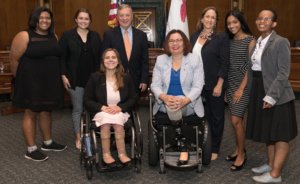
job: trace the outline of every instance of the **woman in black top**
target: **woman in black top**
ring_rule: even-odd
[[[205,99],[204,104],[205,111],[205,115],[208,119],[211,128],[212,136],[212,160],[217,159],[222,137],[224,126],[224,104],[225,82],[226,81],[229,63],[229,39],[226,33],[216,33],[215,30],[218,18],[218,14],[215,7],[206,7],[199,18],[197,25],[197,32],[191,36],[191,42],[193,46],[193,53],[198,54],[200,58],[202,58],[204,70],[205,78],[205,85],[202,91],[202,95]]]
[[[69,92],[71,99],[73,107],[72,112],[72,119],[74,126],[74,132],[76,136],[75,142],[76,148],[80,149],[80,120],[81,114],[83,110],[83,101],[84,89],[91,73],[95,72],[99,66],[101,55],[101,40],[99,34],[96,32],[89,30],[89,26],[92,20],[92,17],[90,13],[87,9],[81,8],[75,14],[74,18],[77,26],[74,28],[63,33],[62,37],[60,39],[59,43],[63,51],[63,55],[61,61],[61,75],[65,89]]]

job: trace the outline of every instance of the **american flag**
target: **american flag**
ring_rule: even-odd
[[[108,26],[113,28],[118,25],[117,18],[117,13],[118,5],[124,3],[124,0],[111,0],[110,7],[110,9],[108,19],[108,23],[107,21]]]

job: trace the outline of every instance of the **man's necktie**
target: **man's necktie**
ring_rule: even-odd
[[[124,38],[124,42],[126,53],[128,60],[129,61],[131,53],[131,45],[129,37],[128,33],[129,34],[127,30],[125,30],[123,40]]]

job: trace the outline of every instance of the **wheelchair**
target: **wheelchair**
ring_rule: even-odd
[[[91,113],[86,111],[81,114],[80,133],[81,140],[80,161],[80,165],[85,168],[86,172],[87,179],[92,179],[93,175],[93,167],[95,167],[98,172],[101,173],[109,171],[114,171],[122,169],[125,166],[120,163],[117,163],[116,167],[110,168],[103,162],[102,157],[101,140],[100,136],[101,134],[100,127],[97,127],[95,123],[92,119],[94,117],[94,113]],[[134,111],[129,112],[130,116],[129,120],[124,124],[125,134],[125,144],[128,155],[131,159],[131,163],[128,167],[130,168],[133,167],[137,173],[141,173],[141,161],[143,149],[143,140],[140,121],[138,113]],[[111,136],[111,149],[113,156],[116,149],[115,141],[113,136]],[[113,129],[112,129],[110,134],[114,134]]]
[[[209,126],[207,120],[204,118],[200,118],[196,115],[192,115],[183,117],[181,121],[177,122],[171,121],[166,113],[159,112],[155,115],[153,115],[152,107],[155,99],[152,93],[150,91],[149,96],[150,119],[148,125],[148,161],[150,166],[156,166],[159,162],[159,173],[162,174],[166,173],[166,166],[179,170],[194,169],[196,168],[198,173],[202,173],[202,165],[209,165],[211,160],[211,134]],[[187,164],[183,165],[178,165],[177,162],[180,155],[181,147],[183,141],[190,155]]]

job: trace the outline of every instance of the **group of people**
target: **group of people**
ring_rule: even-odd
[[[92,21],[92,16],[88,9],[80,8],[75,14],[74,19],[76,27],[64,32],[59,40],[54,32],[54,25],[53,14],[48,8],[40,7],[34,10],[30,16],[28,29],[17,34],[13,40],[10,55],[12,72],[15,76],[15,88],[13,98],[13,105],[25,109],[22,126],[27,148],[25,158],[37,161],[47,161],[48,157],[43,151],[62,151],[68,147],[52,141],[51,124],[51,111],[62,106],[64,89],[69,93],[72,104],[72,119],[74,130],[76,148],[81,150],[80,129],[80,119],[84,108],[96,114],[94,118],[97,125],[101,127],[101,139],[104,163],[111,166],[115,164],[115,160],[110,153],[110,127],[114,128],[119,160],[125,165],[131,161],[126,153],[124,140],[125,134],[123,126],[130,116],[127,112],[134,108],[138,99],[139,93],[146,90],[148,82],[148,46],[147,37],[145,33],[131,26],[133,18],[132,8],[128,5],[124,4],[118,7],[118,18],[119,26],[105,32],[103,42],[98,33],[89,29]],[[41,130],[43,142],[40,150],[37,146],[35,139],[37,121]]]
[[[275,33],[277,13],[267,8],[259,12],[256,22],[257,29],[261,34],[257,39],[253,36],[241,12],[237,10],[230,11],[225,18],[225,32],[216,32],[216,26],[219,19],[217,9],[213,7],[207,7],[202,12],[197,23],[197,30],[190,39],[180,30],[173,30],[168,33],[163,45],[166,54],[158,56],[153,72],[151,89],[156,99],[153,109],[153,114],[180,111],[183,116],[194,115],[207,118],[212,134],[212,151],[211,160],[216,160],[219,154],[224,126],[225,101],[228,103],[231,121],[236,139],[236,148],[225,159],[233,162],[230,171],[238,171],[244,168],[247,158],[245,138],[267,144],[268,162],[251,170],[260,175],[252,177],[255,181],[263,183],[281,182],[281,171],[289,152],[289,142],[297,136],[297,127],[294,102],[295,97],[288,79],[290,68],[290,50],[288,40]],[[62,151],[67,147],[52,140],[51,125],[51,111],[62,106],[63,100],[63,87],[69,92],[73,106],[72,113],[76,148],[80,149],[80,117],[84,108],[95,113],[94,120],[101,130],[101,143],[104,163],[113,167],[116,162],[110,152],[110,128],[114,128],[118,158],[125,165],[131,161],[126,152],[124,140],[125,135],[123,126],[129,117],[128,112],[135,108],[139,93],[146,90],[148,82],[148,51],[146,34],[131,26],[133,18],[132,7],[123,3],[118,9],[117,18],[120,25],[105,32],[102,41],[99,34],[89,29],[93,17],[87,9],[81,8],[75,14],[74,19],[77,27],[63,33],[59,41],[54,32],[53,12],[46,8],[37,8],[30,16],[28,30],[19,32],[13,40],[10,55],[12,71],[15,75],[14,105],[25,109],[22,126],[27,149],[25,157],[37,161],[43,161],[49,158],[38,149],[35,139],[36,124],[38,120],[42,135],[43,143],[41,147],[42,151]],[[189,159],[189,153],[186,149],[181,151],[178,163],[185,164]],[[244,120],[247,111],[247,121]]]
[[[278,183],[282,181],[281,176],[282,169],[289,152],[289,142],[297,136],[297,126],[294,101],[295,97],[291,86],[288,80],[290,68],[290,49],[288,40],[276,34],[274,30],[277,24],[277,13],[270,9],[265,9],[259,12],[256,22],[257,29],[261,34],[257,40],[252,34],[241,12],[237,10],[230,11],[225,17],[225,26],[226,32],[216,33],[215,29],[218,19],[218,14],[215,7],[207,7],[202,12],[197,25],[197,32],[192,35],[189,44],[185,35],[179,30],[173,30],[167,35],[164,47],[166,54],[158,57],[153,73],[151,88],[156,98],[156,102],[153,112],[157,114],[157,111],[166,112],[170,109],[174,111],[181,110],[183,115],[195,114],[201,117],[205,116],[208,120],[212,134],[212,151],[211,160],[217,160],[224,127],[224,109],[225,100],[228,104],[230,113],[230,120],[234,129],[236,140],[235,150],[224,159],[233,162],[230,168],[231,171],[238,171],[244,168],[247,158],[245,146],[245,138],[267,144],[268,162],[258,167],[252,168],[253,172],[260,175],[252,177],[256,182],[265,183]],[[182,150],[178,163],[187,163],[189,157],[187,150]],[[245,128],[245,115],[248,111],[247,124]]]

